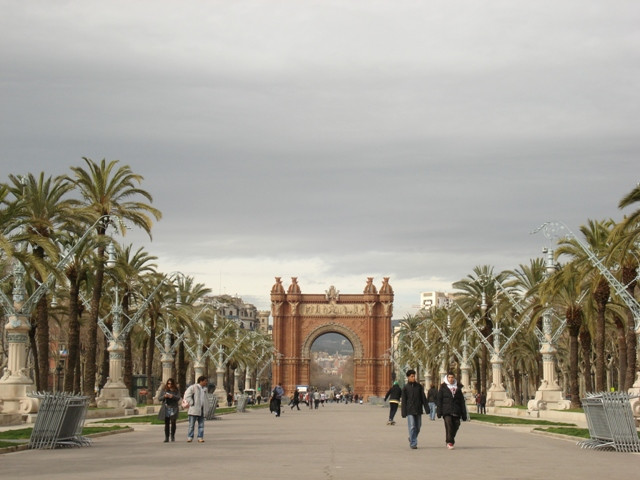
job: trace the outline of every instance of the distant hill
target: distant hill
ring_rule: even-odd
[[[323,351],[332,354],[338,353],[342,355],[353,355],[353,347],[347,338],[342,335],[335,333],[329,333],[321,336],[313,343],[311,351]]]

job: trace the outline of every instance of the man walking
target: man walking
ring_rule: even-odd
[[[205,416],[208,412],[209,408],[209,403],[206,386],[208,382],[206,376],[199,376],[196,383],[187,388],[185,392],[184,398],[189,404],[188,413],[189,425],[188,427],[187,442],[192,442],[194,437],[194,427],[197,420],[198,423],[197,439],[199,443],[204,443],[204,428]]]
[[[406,372],[407,382],[402,390],[401,401],[401,414],[403,418],[407,418],[409,435],[409,444],[411,449],[417,449],[417,440],[421,427],[422,415],[423,409],[426,414],[429,414],[429,408],[426,396],[422,385],[416,381],[416,374],[415,370],[411,369]]]

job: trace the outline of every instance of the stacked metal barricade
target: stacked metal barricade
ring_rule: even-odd
[[[601,393],[587,394],[587,398],[581,400],[585,413],[591,438],[577,443],[583,448],[605,449],[623,452],[640,452],[640,440],[630,402],[630,398],[636,398],[624,392],[603,392]]]
[[[90,440],[81,436],[90,397],[67,394],[62,392],[55,393],[43,392],[30,393],[31,397],[40,399],[40,406],[29,443],[29,449],[50,449],[64,447],[86,446],[90,445]]]
[[[249,396],[243,394],[238,396],[237,400],[236,409],[237,412],[242,412],[242,413],[246,412],[246,408],[248,401]]]
[[[218,399],[214,394],[208,394],[209,405],[209,409],[205,417],[208,420],[212,420],[214,419],[215,411],[217,407]]]

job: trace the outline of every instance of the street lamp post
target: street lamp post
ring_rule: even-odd
[[[112,316],[112,329],[110,329],[101,317],[97,323],[109,341],[108,351],[109,355],[109,377],[98,398],[96,402],[99,407],[124,408],[126,413],[132,413],[136,405],[136,400],[129,396],[129,392],[123,380],[124,346],[124,342],[131,329],[136,325],[146,310],[153,297],[157,294],[161,287],[171,276],[164,278],[148,296],[133,317],[129,317],[122,310],[119,299],[118,288],[113,289],[115,296],[110,315]],[[122,316],[126,316],[129,320],[126,326],[122,328]],[[148,389],[152,389],[149,384]]]

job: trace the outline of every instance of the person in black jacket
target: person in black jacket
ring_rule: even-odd
[[[460,425],[460,421],[466,421],[468,417],[465,401],[462,391],[463,385],[458,384],[453,373],[449,372],[440,387],[437,397],[437,414],[438,418],[444,418],[446,441],[447,449],[454,449],[455,437]]]
[[[423,386],[416,381],[416,371],[411,369],[406,372],[408,383],[402,388],[401,403],[401,414],[403,418],[407,418],[409,434],[409,443],[411,449],[417,449],[417,440],[421,427],[422,411],[429,415],[429,408]]]
[[[389,398],[389,409],[390,407],[389,415],[389,419],[386,425],[395,425],[394,417],[397,412],[398,406],[401,398],[402,392],[401,388],[399,386],[397,381],[394,381],[393,385],[386,394],[384,398],[385,403]]]

